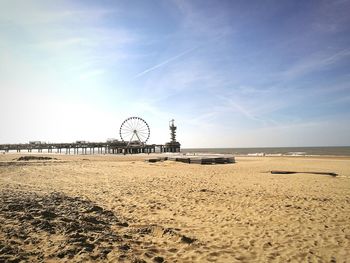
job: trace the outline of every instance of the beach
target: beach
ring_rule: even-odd
[[[189,164],[170,161],[151,163],[144,160],[156,155],[47,155],[51,160],[17,161],[23,154],[1,154],[0,159],[0,262],[57,262],[84,262],[88,261],[105,262],[350,262],[350,157],[304,156],[277,156],[273,157],[249,156],[236,157],[236,163],[211,165]],[[270,174],[271,170],[281,170],[305,172],[333,172],[339,176],[302,173],[292,174]]]

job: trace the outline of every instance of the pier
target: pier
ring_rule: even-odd
[[[179,152],[181,147],[170,145],[153,144],[149,145],[133,145],[126,142],[118,141],[120,142],[88,142],[80,143],[82,142],[68,143],[38,143],[16,144],[0,144],[0,150],[6,153],[13,152],[34,152],[41,153],[45,152],[49,153],[66,154],[127,154],[150,153],[154,153],[158,152],[162,153],[167,152]]]
[[[176,141],[176,131],[177,127],[174,124],[174,120],[171,120],[169,126],[171,133],[171,141],[165,144],[146,144],[146,143],[150,136],[150,128],[146,121],[139,117],[128,117],[122,124],[119,131],[121,141],[116,139],[109,139],[105,142],[97,142],[77,141],[73,143],[48,143],[40,141],[29,141],[29,143],[11,144],[0,144],[0,152],[3,151],[4,153],[15,152],[19,153],[22,151],[44,153],[42,152],[62,154],[62,153],[69,154],[126,154],[151,153],[180,152],[180,143]]]
[[[30,143],[24,144],[0,144],[0,151],[7,152],[33,152],[42,153],[42,152],[62,154],[62,153],[67,154],[135,154],[139,153],[172,152],[179,152],[181,148],[177,147],[173,147],[170,145],[159,145],[155,144],[147,145],[129,145],[125,142],[109,143],[111,142],[88,142],[84,143],[38,143],[34,144]]]

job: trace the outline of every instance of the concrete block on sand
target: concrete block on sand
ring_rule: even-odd
[[[195,164],[219,164],[234,163],[236,159],[232,156],[214,155],[216,156],[208,155],[203,155],[197,156],[199,155],[195,155],[193,156],[185,156],[187,157],[181,156],[173,156],[168,158],[168,160],[170,160],[180,162]]]

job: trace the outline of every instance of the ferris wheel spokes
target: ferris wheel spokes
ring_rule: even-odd
[[[119,131],[121,139],[125,142],[128,142],[127,146],[134,143],[140,144],[142,145],[146,143],[150,136],[150,130],[148,125],[144,119],[137,117],[131,117],[127,119],[121,124],[120,131]]]

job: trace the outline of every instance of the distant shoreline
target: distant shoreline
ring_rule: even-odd
[[[229,154],[249,156],[350,156],[350,146],[328,146],[326,147],[266,147],[244,148],[182,148],[181,151],[183,153],[216,153]]]

